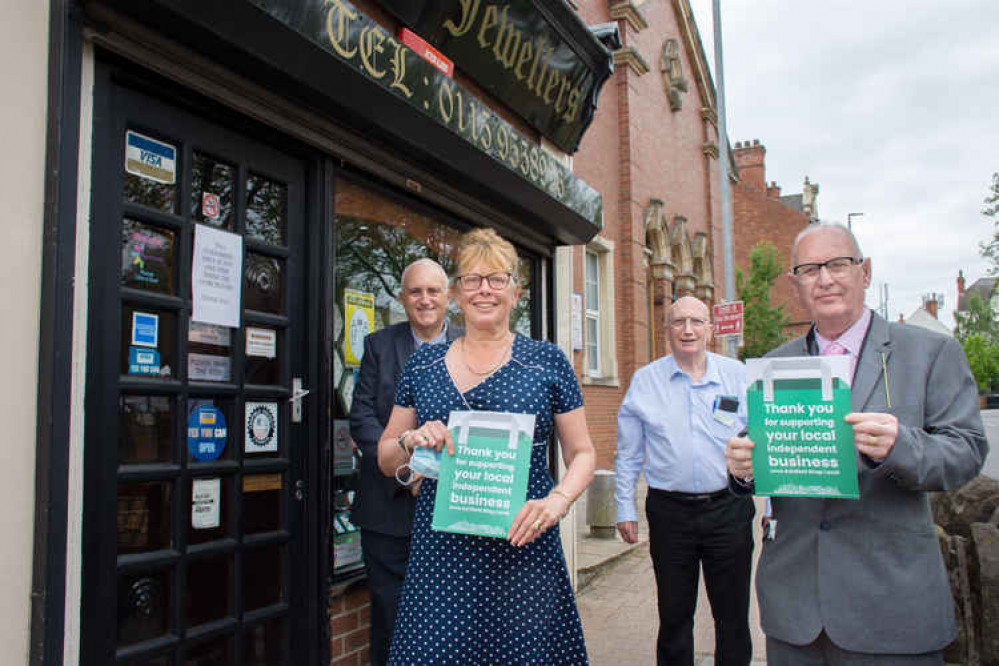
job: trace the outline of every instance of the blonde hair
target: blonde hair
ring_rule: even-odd
[[[507,270],[517,279],[518,256],[514,246],[491,228],[478,228],[461,235],[455,255],[455,260],[458,276],[463,275],[468,267],[480,262],[488,265]]]

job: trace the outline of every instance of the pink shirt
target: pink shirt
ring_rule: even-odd
[[[834,341],[849,351],[850,359],[850,376],[853,377],[859,357],[860,351],[872,317],[871,310],[865,307],[860,318]],[[815,335],[820,355],[824,353],[827,346],[833,342],[820,334],[816,328]]]

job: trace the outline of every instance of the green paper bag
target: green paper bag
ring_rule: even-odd
[[[525,502],[533,442],[535,415],[479,411],[455,411],[450,414],[448,426],[455,443],[455,456],[448,455],[446,448],[442,454],[431,527],[435,530],[501,538],[505,538],[516,515]]]
[[[747,395],[748,437],[754,441],[753,462],[755,493],[761,495],[857,499],[859,495],[852,427],[842,419],[851,411],[851,392],[848,381],[849,358],[845,356],[750,359],[747,363],[748,390]]]

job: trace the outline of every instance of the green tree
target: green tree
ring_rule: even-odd
[[[784,329],[790,320],[782,305],[773,305],[771,301],[771,291],[783,268],[783,260],[773,243],[764,241],[756,244],[750,251],[748,278],[744,275],[742,269],[737,269],[736,286],[739,299],[744,302],[744,343],[740,353],[740,359],[759,357],[783,343],[787,338]]]
[[[963,348],[976,381],[979,392],[983,394],[989,392],[992,386],[999,381],[999,346],[991,342],[983,335],[977,333],[969,336],[963,343]]]
[[[984,205],[981,213],[993,221],[993,233],[991,241],[987,243],[980,243],[980,253],[992,262],[991,274],[999,273],[999,172],[993,174],[989,189],[989,193],[983,201]]]
[[[990,344],[999,345],[999,323],[990,303],[985,301],[976,290],[968,292],[967,309],[963,312],[955,310],[954,317],[956,324],[954,332],[957,339],[964,344],[971,336],[980,335]]]

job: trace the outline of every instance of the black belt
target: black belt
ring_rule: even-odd
[[[649,492],[659,495],[662,497],[683,502],[709,502],[724,498],[733,496],[727,487],[710,493],[691,493],[663,490],[650,487]]]

